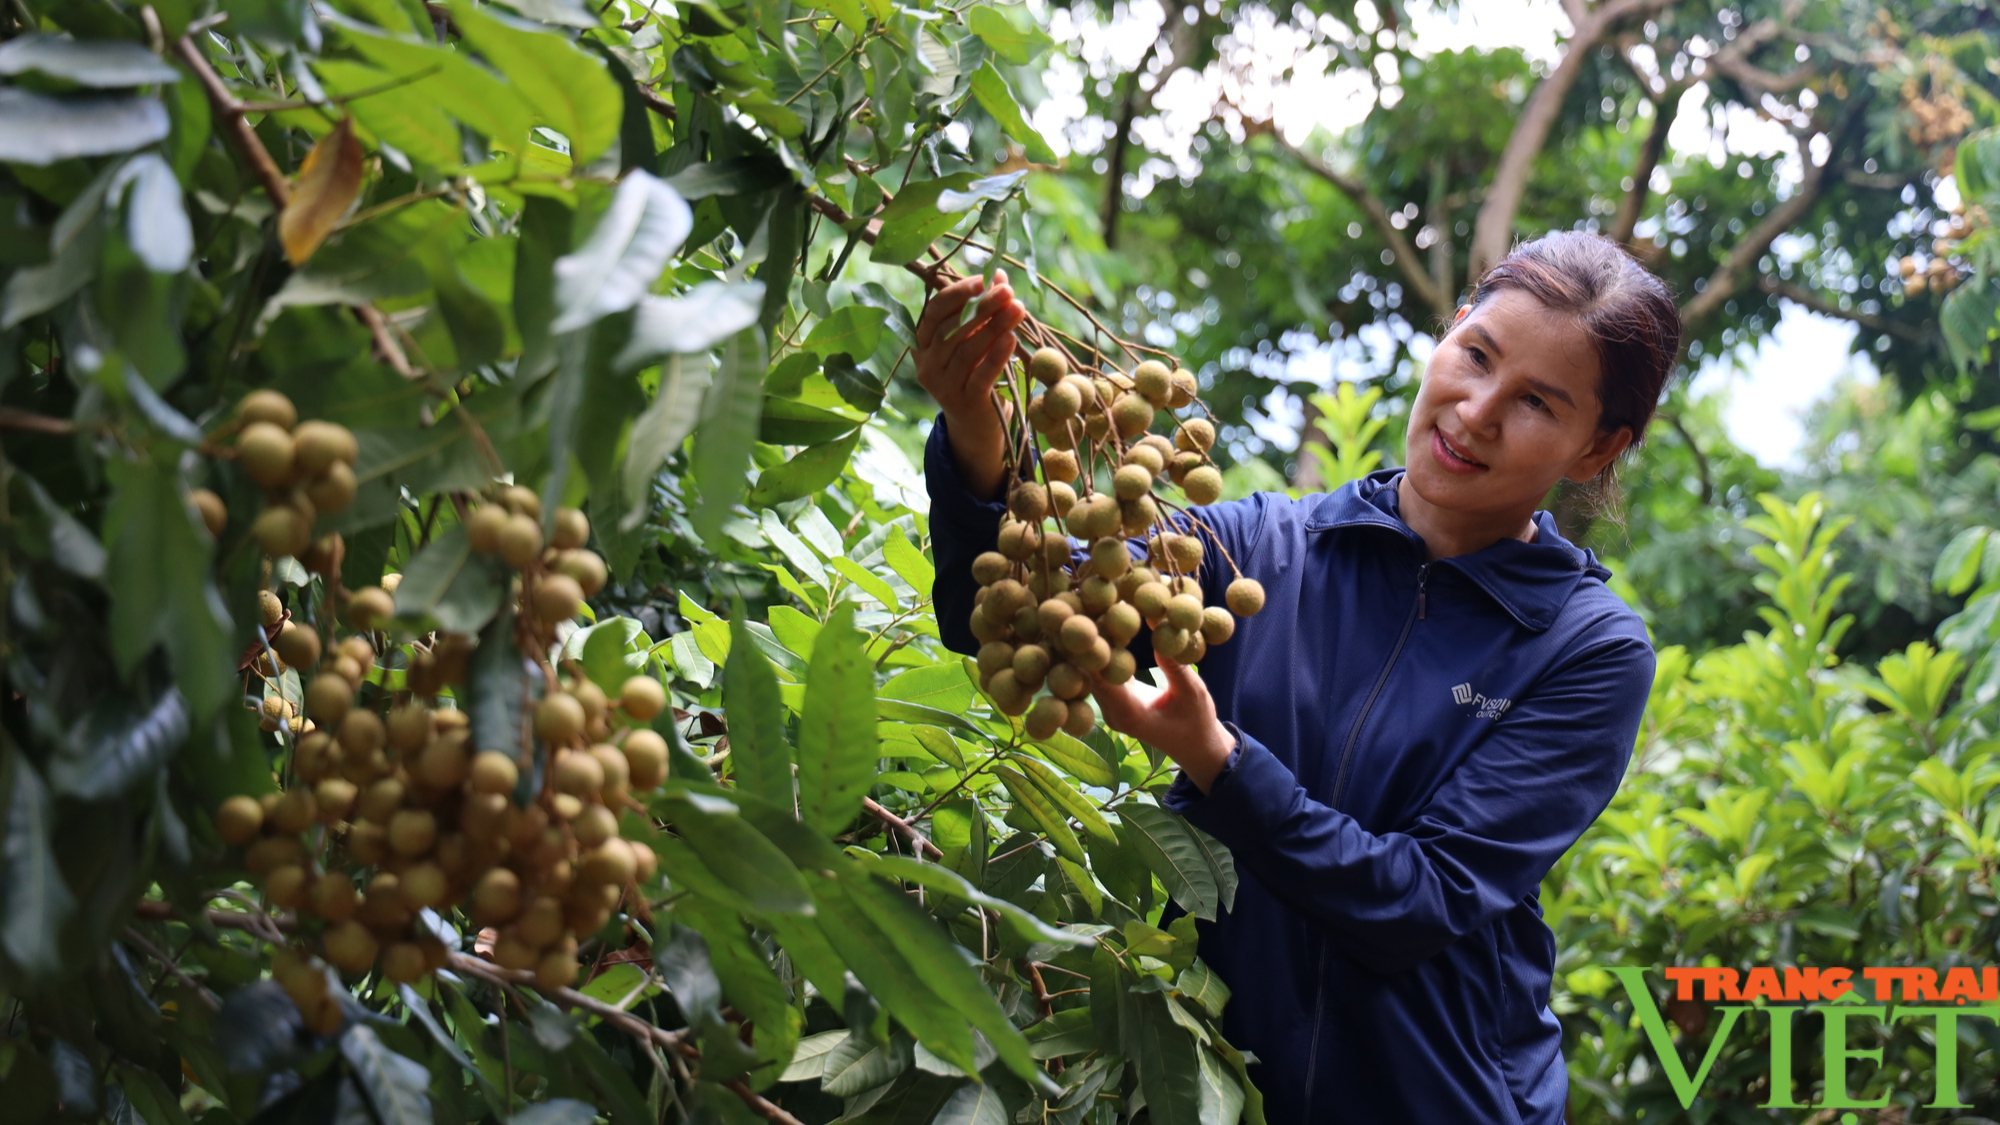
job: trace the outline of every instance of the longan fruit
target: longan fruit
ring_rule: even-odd
[[[656,875],[658,863],[656,855],[650,847],[643,843],[635,841],[626,841],[634,857],[635,863],[635,880],[642,885],[651,882]]]
[[[1208,645],[1200,633],[1196,631],[1189,634],[1185,647],[1174,659],[1182,663],[1191,665],[1199,663],[1205,655]]]
[[[289,864],[303,865],[304,851],[297,838],[289,836],[265,836],[250,844],[245,853],[245,868],[255,875],[266,875],[280,867]]]
[[[266,629],[277,627],[284,618],[285,610],[282,602],[273,590],[261,589],[258,594],[260,621]]]
[[[340,721],[337,737],[345,753],[351,758],[357,757],[366,758],[383,749],[386,743],[386,729],[380,717],[368,709],[353,709]]]
[[[1067,703],[1067,713],[1061,728],[1067,733],[1078,738],[1086,737],[1095,726],[1095,714],[1091,703],[1086,699],[1078,699]]]
[[[1084,403],[1076,387],[1066,379],[1049,387],[1041,396],[1043,414],[1052,424],[1061,425],[1077,414]]]
[[[1174,535],[1170,538],[1163,536],[1168,556],[1178,569],[1184,573],[1194,571],[1200,566],[1205,552],[1200,539],[1193,535]]]
[[[1151,475],[1157,476],[1164,470],[1166,462],[1157,448],[1150,444],[1135,444],[1126,450],[1121,460],[1122,464],[1143,466]]]
[[[1173,391],[1170,368],[1156,360],[1147,360],[1138,364],[1133,370],[1132,377],[1135,391],[1154,407],[1163,409],[1171,402]]]
[[[1181,484],[1190,502],[1198,506],[1210,505],[1220,499],[1223,486],[1222,474],[1214,466],[1204,465],[1187,472]]]
[[[498,553],[501,534],[507,526],[511,517],[503,505],[488,502],[479,506],[468,516],[465,525],[468,541],[475,551],[489,554]]]
[[[624,755],[614,746],[601,743],[589,747],[587,753],[598,761],[603,770],[605,780],[599,791],[600,797],[607,802],[616,802],[627,792],[630,781],[630,767]]]
[[[630,785],[633,790],[646,791],[658,788],[667,776],[668,749],[664,737],[649,729],[636,729],[627,734],[620,747],[629,767]]]
[[[488,750],[479,752],[472,760],[469,770],[469,786],[474,793],[504,796],[510,795],[518,784],[519,774],[517,763],[506,755],[497,751]]]
[[[1152,634],[1153,648],[1156,656],[1171,659],[1177,659],[1178,655],[1186,646],[1190,635],[1187,631],[1171,625],[1163,624],[1154,628]]]
[[[251,531],[261,550],[272,558],[297,557],[311,546],[312,518],[296,507],[286,504],[275,504],[264,509],[253,522]]]
[[[351,824],[345,842],[348,854],[356,862],[366,866],[381,862],[389,856],[389,850],[385,830],[377,823],[362,822]]]
[[[498,536],[496,543],[497,553],[515,570],[525,569],[540,555],[543,545],[541,529],[536,520],[525,515],[517,514],[508,517]]]
[[[1265,591],[1258,581],[1245,577],[1240,577],[1232,582],[1225,592],[1225,601],[1230,611],[1238,616],[1246,617],[1256,615],[1265,605]]]
[[[1039,603],[1038,612],[1041,635],[1051,639],[1057,639],[1065,622],[1075,613],[1076,609],[1058,597],[1053,596]]]
[[[345,652],[336,651],[328,659],[322,671],[338,677],[357,689],[364,678],[365,672],[360,662]]]
[[[493,947],[494,960],[500,967],[513,971],[532,971],[540,957],[540,949],[518,933],[514,926],[501,932]]]
[[[533,490],[521,485],[509,485],[499,490],[498,498],[512,512],[523,515],[537,521],[541,519],[543,512],[540,498]]]
[[[354,434],[344,426],[320,420],[307,420],[297,425],[292,432],[295,443],[295,464],[302,478],[318,476],[337,463],[352,465],[358,458],[358,445]]]
[[[388,827],[388,838],[392,850],[401,855],[415,857],[427,854],[435,843],[437,835],[437,822],[432,813],[423,809],[405,809],[397,812],[391,817]]]
[[[548,625],[569,620],[575,616],[583,599],[581,587],[574,579],[562,574],[549,574],[536,584],[532,600],[535,616]]]
[[[420,751],[433,737],[434,725],[431,708],[415,700],[394,707],[389,713],[386,725],[387,743],[405,756]]]
[[[1107,666],[1113,653],[1110,643],[1101,636],[1091,642],[1083,651],[1070,654],[1070,662],[1083,671],[1099,671]]]
[[[459,825],[468,836],[479,843],[489,843],[501,837],[505,827],[507,814],[511,806],[507,797],[501,793],[475,792],[467,795],[460,808]]]
[[[589,541],[590,525],[587,516],[578,509],[565,507],[557,509],[550,544],[558,550],[568,550],[582,548]]]
[[[318,781],[313,792],[318,811],[318,818],[324,823],[334,823],[344,820],[352,809],[359,795],[358,787],[351,782],[337,777],[328,777]]]
[[[1155,408],[1146,398],[1135,392],[1122,393],[1113,403],[1110,414],[1111,422],[1121,438],[1129,439],[1147,431],[1153,424],[1155,417]]]
[[[1058,481],[1052,481],[1047,485],[1052,514],[1059,519],[1065,517],[1074,507],[1078,499],[1075,491],[1069,484]]]
[[[1184,368],[1177,368],[1171,373],[1170,380],[1174,391],[1168,405],[1172,409],[1180,409],[1191,404],[1198,397],[1199,383],[1195,375]]]
[[[237,409],[238,420],[246,424],[268,423],[288,431],[297,424],[298,417],[296,407],[287,395],[269,389],[258,389],[247,393],[239,402]]]
[[[223,840],[232,846],[247,846],[258,838],[264,824],[264,812],[260,801],[247,795],[235,795],[224,801],[216,813],[216,827]]]
[[[402,873],[400,887],[403,898],[411,907],[439,909],[447,905],[449,897],[449,881],[442,867],[437,862],[423,861],[412,865]]]
[[[1200,625],[1200,633],[1207,645],[1217,645],[1227,642],[1233,635],[1235,627],[1235,617],[1224,607],[1210,606],[1204,608]]]
[[[1216,439],[1216,431],[1213,423],[1204,418],[1192,418],[1181,422],[1176,428],[1174,443],[1177,450],[1206,454],[1213,446]]]
[[[586,678],[569,683],[565,690],[583,706],[587,727],[598,723],[606,717],[609,707],[609,702],[605,692],[592,681]]]
[[[253,422],[242,430],[236,442],[237,460],[246,473],[259,484],[269,489],[278,489],[290,484],[294,477],[294,439],[285,429],[268,422]]]
[[[310,908],[313,913],[331,922],[343,922],[351,918],[358,904],[358,898],[352,880],[346,873],[335,871],[323,875],[314,882],[309,893]]]
[[[603,841],[583,854],[577,867],[577,879],[585,885],[622,886],[631,880],[636,873],[636,862],[630,849],[621,838],[614,836]]]
[[[379,586],[369,586],[353,592],[349,599],[345,619],[351,628],[367,631],[381,628],[384,623],[395,615],[395,605],[393,597]]]
[[[270,904],[281,909],[294,910],[305,900],[309,876],[304,867],[294,864],[284,864],[273,869],[265,879],[265,895]]]
[[[327,960],[345,973],[359,974],[368,970],[374,963],[378,947],[375,939],[365,926],[351,918],[328,929],[323,939]]]
[[[1136,636],[1143,622],[1140,614],[1136,607],[1128,603],[1121,602],[1108,607],[1098,619],[1099,633],[1115,647],[1124,645]]]
[[[1099,638],[1096,624],[1088,617],[1081,614],[1075,614],[1062,621],[1057,637],[1059,646],[1068,653],[1075,654],[1085,651]]]
[[[212,537],[219,538],[227,527],[228,515],[226,506],[219,495],[209,489],[198,488],[190,491],[189,498],[196,510],[204,526]]]
[[[607,808],[601,805],[592,805],[585,808],[581,814],[571,822],[570,828],[579,844],[586,848],[595,847],[619,833],[616,816]]]
[[[1004,712],[1013,713],[1009,709],[1026,704],[1029,691],[1021,685],[1012,668],[1001,669],[988,678],[983,685],[986,695]]]
[[[604,560],[593,552],[586,549],[560,551],[551,568],[576,580],[586,597],[595,596],[608,582],[608,571]]]
[[[1089,503],[1088,521],[1082,538],[1093,540],[1116,534],[1120,529],[1122,518],[1122,509],[1116,497],[1099,493]],[[1141,496],[1141,501],[1150,504],[1150,498]],[[1085,507],[1080,503],[1079,508]]]
[[[301,833],[311,826],[317,818],[317,803],[312,793],[304,789],[294,789],[283,793],[268,815],[268,823],[273,831],[290,835]]]
[[[1066,352],[1054,347],[1042,347],[1031,354],[1028,366],[1030,376],[1046,386],[1053,386],[1062,380],[1071,370]]]
[[[304,487],[305,495],[319,512],[332,514],[346,510],[352,503],[358,491],[358,481],[352,468],[346,462],[335,462],[320,475],[308,481]]]
[[[1200,598],[1187,594],[1177,594],[1169,599],[1165,608],[1165,619],[1169,625],[1185,632],[1199,629],[1203,623],[1204,611]]]
[[[1105,534],[1122,529],[1128,537],[1143,536],[1158,520],[1158,508],[1151,495],[1144,495],[1119,505],[1119,524]]]
[[[563,911],[560,899],[546,895],[537,897],[528,905],[512,928],[519,940],[537,949],[547,947],[560,939],[563,926]]]
[[[1073,700],[1084,694],[1088,687],[1088,681],[1079,668],[1067,663],[1059,663],[1051,667],[1046,682],[1049,691],[1057,697],[1066,700]]]
[[[582,735],[587,718],[580,702],[565,693],[553,692],[536,704],[533,719],[534,735],[548,746],[561,746],[570,744]]]
[[[1043,473],[1049,480],[1068,483],[1076,481],[1080,473],[1079,462],[1074,452],[1059,449],[1046,451],[1041,454],[1041,462]]]
[[[1011,490],[1008,503],[1009,510],[1018,519],[1030,525],[1035,525],[1048,516],[1049,500],[1046,490],[1035,482],[1021,482]]]
[[[495,867],[486,872],[476,884],[471,897],[473,920],[482,925],[495,925],[509,921],[519,914],[522,904],[522,889],[519,877],[512,871],[503,867]]]
[[[1109,683],[1116,685],[1128,682],[1136,675],[1136,657],[1129,651],[1121,648],[1115,650],[1105,668],[1100,671],[1100,675]]]
[[[1039,645],[1023,645],[1014,653],[1009,666],[1018,684],[1039,686],[1048,674],[1053,662],[1050,653]]]
[[[647,675],[635,675],[627,679],[620,687],[619,704],[621,710],[630,718],[640,723],[649,723],[666,708],[666,691],[657,679]]]
[[[1068,718],[1068,704],[1052,696],[1044,696],[1035,701],[1024,718],[1024,728],[1031,739],[1041,741],[1050,738],[1061,728]]]
[[[984,643],[975,655],[976,664],[982,678],[989,677],[1000,669],[1011,666],[1015,655],[1015,646],[999,641]]]
[[[391,944],[381,954],[382,975],[386,980],[399,984],[411,983],[420,978],[426,969],[425,957],[421,948],[414,943],[405,941]]]
[[[469,771],[469,761],[465,743],[460,736],[438,738],[424,748],[417,760],[417,772],[426,784],[437,790],[454,788],[464,781]]]
[[[355,811],[360,818],[386,828],[402,804],[406,793],[406,785],[395,777],[386,777],[374,781],[363,790],[358,799]]]
[[[1127,464],[1117,469],[1113,476],[1113,484],[1114,492],[1120,500],[1131,501],[1145,495],[1149,492],[1153,482],[1153,473],[1144,466],[1136,464]]]
[[[581,798],[597,795],[604,785],[603,766],[588,753],[569,751],[557,754],[551,772],[552,784],[557,791]]]
[[[535,967],[537,987],[545,991],[554,991],[574,984],[579,968],[575,954],[561,949],[555,949],[544,953]]]

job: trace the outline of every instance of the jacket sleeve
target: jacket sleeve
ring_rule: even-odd
[[[973,560],[981,553],[995,548],[998,529],[1007,507],[999,497],[977,497],[967,488],[953,458],[944,417],[940,413],[925,445],[924,462],[925,483],[931,501],[930,528],[935,569],[933,604],[942,642],[948,650],[968,655],[976,653],[980,645],[968,625],[978,587],[970,572]]]
[[[1411,968],[1503,914],[1529,893],[1609,803],[1624,775],[1652,682],[1654,655],[1648,642],[1621,634],[1586,646],[1543,680],[1530,697],[1517,701],[1406,828],[1378,835],[1365,830],[1353,818],[1311,798],[1284,764],[1253,737],[1242,733],[1230,763],[1205,796],[1183,774],[1171,787],[1163,804],[1228,845],[1239,863],[1362,964],[1383,975]]]

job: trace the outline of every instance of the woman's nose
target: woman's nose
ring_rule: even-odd
[[[1458,404],[1457,411],[1462,422],[1470,430],[1483,436],[1491,434],[1497,427],[1500,417],[1501,397],[1491,385],[1472,388]]]

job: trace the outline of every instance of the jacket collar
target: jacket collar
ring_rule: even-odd
[[[1561,536],[1550,513],[1538,510],[1533,517],[1538,533],[1534,543],[1505,538],[1479,551],[1438,561],[1462,573],[1528,630],[1547,630],[1585,576],[1606,580],[1612,575],[1589,549],[1576,547]],[[1380,469],[1322,496],[1305,525],[1308,533],[1356,527],[1374,527],[1400,534],[1420,553],[1423,541],[1400,517],[1397,487],[1403,468]]]

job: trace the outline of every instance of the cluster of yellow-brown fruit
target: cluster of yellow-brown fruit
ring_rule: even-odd
[[[647,846],[620,837],[619,813],[639,806],[631,794],[660,787],[667,774],[668,744],[649,724],[667,707],[665,688],[649,675],[635,675],[622,684],[615,700],[581,674],[559,679],[533,707],[532,730],[546,751],[537,785],[522,784],[531,755],[520,745],[475,746],[467,713],[438,701],[446,687],[463,684],[474,639],[451,633],[430,634],[411,645],[402,691],[362,691],[378,657],[372,636],[395,625],[394,577],[346,596],[343,617],[352,633],[324,651],[319,633],[291,617],[269,590],[259,595],[270,650],[253,668],[260,676],[318,668],[305,685],[302,716],[276,692],[262,706],[266,730],[288,726],[293,735],[289,774],[282,792],[228,798],[217,812],[218,832],[262,881],[268,904],[312,921],[300,946],[282,950],[273,971],[315,1031],[331,1031],[342,1017],[322,962],[350,975],[376,968],[387,981],[408,982],[444,965],[449,950],[419,920],[420,910],[463,911],[474,928],[489,929],[493,959],[505,968],[533,971],[544,988],[570,985],[577,973],[577,941],[602,929],[629,888],[653,878],[658,860]],[[549,652],[558,630],[606,580],[604,561],[585,547],[590,524],[580,511],[560,509],[544,544],[538,499],[524,487],[495,485],[465,519],[473,547],[499,556],[516,570],[517,630],[513,641],[526,654]]]
[[[1108,369],[1094,378],[1073,372],[1066,352],[1049,346],[1032,354],[1026,372],[1044,388],[1025,404],[1024,419],[1036,436],[1041,479],[1020,479],[1011,487],[995,550],[977,556],[972,573],[979,585],[970,628],[981,644],[976,659],[982,688],[1002,713],[1021,717],[1029,738],[1044,740],[1061,730],[1080,737],[1093,728],[1096,716],[1086,696],[1091,671],[1118,685],[1132,679],[1137,662],[1127,646],[1148,625],[1156,655],[1191,664],[1233,635],[1236,617],[1257,613],[1265,601],[1261,584],[1239,574],[1225,591],[1225,606],[1204,606],[1198,575],[1206,554],[1201,538],[1166,519],[1154,491],[1163,477],[1181,488],[1193,505],[1213,504],[1221,495],[1222,478],[1208,456],[1217,436],[1212,422],[1203,416],[1175,420],[1173,438],[1151,432],[1160,412],[1195,404],[1198,387],[1191,373],[1148,359],[1126,374]],[[1032,466],[1010,466],[1010,479],[1026,477]],[[1072,539],[1085,545],[1085,558],[1076,560]],[[1108,479],[1110,491],[1097,491],[1099,470]],[[1141,543],[1141,557],[1134,559],[1132,540]]]
[[[1933,80],[1931,94],[1925,97],[1920,80],[1912,76],[1905,80],[1900,91],[1903,109],[1908,117],[1904,125],[1905,135],[1913,146],[1925,149],[1955,141],[1974,126],[1977,121],[1957,94]]]
[[[1913,255],[1905,256],[1898,261],[1898,271],[1903,280],[1906,297],[1915,298],[1928,291],[1942,294],[1954,288],[1962,279],[1960,267],[1951,260],[1960,250],[1960,244],[1977,229],[1987,224],[1987,216],[1983,207],[1975,205],[1967,209],[1962,202],[1954,205],[1944,231],[1935,238],[1932,245],[1933,256],[1924,261]]]
[[[265,554],[273,558],[296,557],[313,573],[327,573],[339,566],[341,549],[339,535],[316,538],[313,533],[318,515],[340,513],[352,504],[358,487],[354,467],[359,451],[355,435],[344,426],[321,420],[299,421],[295,404],[280,392],[259,389],[245,396],[238,405],[235,459],[247,476],[264,489],[267,502],[252,524],[251,534]],[[210,532],[219,537],[227,523],[227,510],[217,493],[198,488],[191,496]]]

